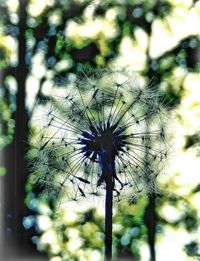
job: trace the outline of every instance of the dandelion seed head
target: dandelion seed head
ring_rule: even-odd
[[[32,175],[38,176],[37,182],[46,188],[50,195],[54,197],[70,198],[76,201],[80,198],[85,198],[89,195],[98,197],[103,194],[107,180],[106,174],[102,172],[102,155],[106,155],[112,163],[114,170],[112,174],[113,190],[116,199],[118,200],[126,194],[131,203],[135,202],[138,194],[156,192],[155,178],[162,172],[165,165],[165,159],[168,155],[169,146],[167,142],[165,127],[165,115],[159,96],[151,86],[141,88],[138,78],[131,73],[125,71],[99,70],[91,70],[87,75],[69,77],[64,85],[64,78],[58,84],[56,93],[50,94],[42,113],[37,119],[41,120],[42,124],[38,124],[39,134],[35,147]],[[39,122],[33,120],[33,125]]]

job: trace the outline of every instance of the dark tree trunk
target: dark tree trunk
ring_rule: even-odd
[[[18,65],[14,72],[16,79],[18,88],[16,98],[16,110],[13,116],[15,123],[15,130],[13,142],[9,145],[5,147],[4,152],[4,166],[6,167],[7,173],[4,178],[4,195],[5,199],[4,204],[5,220],[4,227],[6,228],[5,235],[5,242],[6,246],[11,244],[11,247],[18,246],[22,248],[26,241],[25,236],[23,225],[23,218],[26,214],[24,201],[25,197],[26,164],[24,158],[26,149],[27,139],[27,120],[28,122],[25,106],[25,85],[26,79],[28,72],[27,67],[25,63],[26,47],[25,33],[26,27],[26,5],[25,1],[20,1],[19,12],[19,26],[18,49]]]
[[[25,196],[26,167],[25,156],[27,143],[28,123],[28,119],[26,110],[25,105],[25,88],[26,80],[28,72],[27,66],[25,62],[26,52],[26,41],[25,37],[26,23],[27,14],[26,16],[26,6],[25,1],[20,1],[19,16],[19,28],[20,32],[19,36],[18,61],[18,66],[16,70],[16,75],[18,90],[16,98],[16,102],[15,127],[14,143],[15,147],[15,191],[15,216],[15,221],[16,237],[17,241],[21,246],[26,240],[22,223],[23,218],[26,214],[26,210],[24,202]],[[24,236],[18,236],[21,232]]]
[[[30,213],[25,204],[25,185],[27,176],[25,156],[26,152],[28,129],[28,118],[25,106],[25,97],[26,93],[25,88],[28,71],[25,61],[26,53],[26,38],[25,40],[26,22],[27,15],[26,13],[27,1],[20,1],[19,7],[19,25],[18,48],[18,65],[12,74],[16,79],[17,83],[16,106],[16,110],[13,116],[15,123],[15,131],[12,143],[6,146],[2,152],[2,164],[6,169],[6,175],[2,177],[3,189],[2,193],[3,195],[3,208],[2,206],[3,214],[3,226],[2,224],[3,232],[3,246],[5,258],[10,258],[10,254],[15,255],[18,253],[21,257],[26,256],[28,252],[31,257],[36,251],[31,242],[30,232],[25,230],[23,226],[23,218]],[[5,70],[2,80],[10,73]]]

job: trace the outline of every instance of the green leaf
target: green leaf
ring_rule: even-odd
[[[4,176],[6,173],[6,168],[2,167],[0,167],[0,176]]]
[[[192,191],[192,193],[198,193],[200,190],[200,184],[198,184]]]

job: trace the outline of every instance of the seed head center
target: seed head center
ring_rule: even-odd
[[[121,151],[123,146],[125,145],[125,136],[121,133],[124,132],[118,129],[113,126],[108,126],[107,128],[99,130],[100,129],[90,132],[83,132],[81,136],[82,136],[79,143],[83,145],[82,149],[82,153],[88,158],[95,160],[97,156],[104,152],[114,156],[118,155],[119,151]]]

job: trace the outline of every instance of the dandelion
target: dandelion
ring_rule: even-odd
[[[125,71],[116,71],[95,71],[83,77],[73,75],[67,79],[67,86],[62,89],[60,81],[57,94],[50,95],[46,103],[47,111],[42,117],[42,126],[37,146],[34,151],[35,158],[32,176],[34,180],[43,186],[52,198],[60,196],[77,201],[81,198],[86,198],[90,195],[97,196],[105,193],[105,260],[112,260],[112,219],[113,199],[120,199],[123,195],[127,195],[129,203],[133,203],[138,194],[155,192],[155,179],[163,168],[168,151],[168,147],[165,137],[164,115],[160,99],[152,86],[141,87],[136,77]]]

